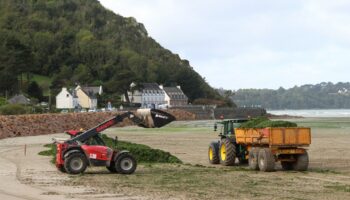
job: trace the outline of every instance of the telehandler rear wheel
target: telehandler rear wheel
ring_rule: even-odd
[[[305,153],[303,154],[297,155],[296,162],[293,163],[293,169],[297,171],[306,171],[308,168],[309,161],[308,154],[305,150]]]
[[[77,174],[82,173],[86,170],[87,166],[87,161],[85,155],[81,153],[72,153],[72,154],[68,156],[65,160],[64,167],[67,172],[67,173],[72,174]]]
[[[220,162],[221,164],[227,166],[231,166],[235,164],[236,154],[236,146],[228,139],[224,139],[221,141],[220,148],[220,154],[219,152]]]
[[[258,170],[259,168],[258,161],[258,157],[259,149],[255,148],[252,148],[249,152],[249,160],[248,158],[249,164],[249,168],[253,170]]]
[[[118,157],[115,163],[115,168],[117,173],[124,174],[132,174],[136,170],[137,164],[136,159],[131,155],[127,153],[124,153],[119,156]]]
[[[274,171],[275,165],[275,160],[273,155],[270,149],[268,148],[261,148],[259,151],[258,159],[258,163],[260,171],[269,172]]]
[[[209,163],[214,164],[218,164],[220,163],[219,152],[219,142],[214,141],[210,143],[208,151],[208,157]]]

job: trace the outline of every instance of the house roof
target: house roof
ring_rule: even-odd
[[[76,95],[76,90],[72,88],[72,89],[69,90],[69,92],[72,96],[74,98],[78,98],[77,93]]]
[[[90,87],[84,86],[86,87],[80,87],[84,93],[85,93],[91,98],[95,98],[93,99],[97,98],[96,95],[100,93],[100,87],[102,86],[94,86]]]
[[[69,94],[74,98],[78,98],[76,92],[77,91],[73,88],[68,89],[65,87],[63,87],[61,91],[57,96],[61,94],[63,92],[65,92]]]
[[[22,94],[18,94],[14,96],[7,101],[11,104],[30,104],[30,99],[25,96]]]
[[[81,87],[84,92],[89,93],[95,94],[95,95],[99,93],[100,91],[100,86],[95,87],[95,86],[91,87]]]
[[[187,100],[188,98],[183,92],[180,88],[176,87],[165,87],[163,88],[166,93],[171,99],[176,100]]]
[[[161,89],[157,83],[142,83],[140,84],[143,91],[144,92],[148,93],[147,92],[163,93],[162,89]]]

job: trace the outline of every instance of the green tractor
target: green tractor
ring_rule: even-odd
[[[214,132],[219,128],[220,132],[219,134],[220,140],[211,142],[209,146],[208,153],[209,162],[212,164],[217,164],[221,163],[221,164],[226,166],[230,166],[234,165],[237,157],[240,164],[246,164],[249,162],[246,158],[248,154],[247,149],[245,145],[237,144],[236,141],[235,132],[234,128],[238,128],[241,123],[248,121],[247,119],[232,119],[228,120],[223,120],[214,124]]]

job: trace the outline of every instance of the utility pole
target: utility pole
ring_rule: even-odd
[[[50,113],[51,111],[51,89],[49,86],[49,109],[48,107]]]

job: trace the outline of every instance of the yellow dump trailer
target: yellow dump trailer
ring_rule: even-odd
[[[282,148],[291,147],[308,147],[311,143],[311,132],[310,128],[303,128],[297,127],[295,128],[274,128],[252,129],[254,128],[246,129],[236,128],[235,130],[236,142],[239,144],[244,144],[252,146],[264,146],[268,145],[270,147]]]
[[[236,165],[236,160],[237,158],[240,164],[249,163],[249,167],[254,170],[269,171],[275,171],[275,162],[281,162],[282,168],[285,170],[289,170],[304,171],[308,169],[309,159],[307,151],[307,147],[311,144],[311,129],[303,127],[295,127],[243,128],[235,128],[235,123],[239,123],[239,120],[224,120],[216,123],[214,127],[215,132],[217,129],[217,125],[222,125],[220,131],[220,140],[211,142],[208,151],[208,159],[211,164],[221,164],[227,166],[232,165]]]
[[[305,148],[311,144],[311,128],[296,127],[294,128],[270,128],[256,129],[252,128],[246,129],[236,128],[235,133],[236,143],[245,146],[248,152],[247,158],[251,169],[259,169],[263,171],[270,171],[274,170],[275,162],[280,161],[283,169],[288,170],[295,170],[302,171],[307,170],[309,161],[307,152]]]

